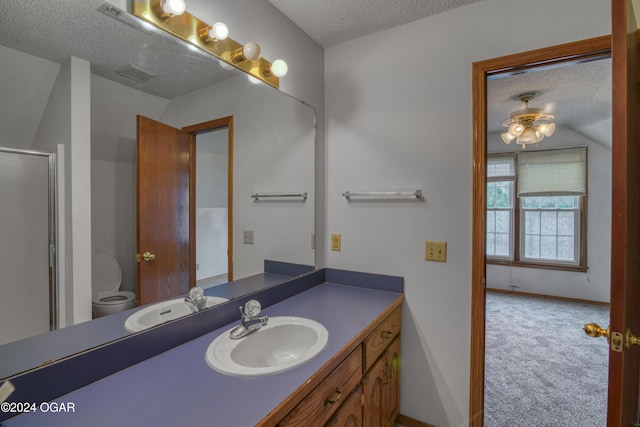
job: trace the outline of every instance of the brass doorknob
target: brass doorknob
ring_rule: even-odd
[[[585,325],[583,329],[588,336],[596,338],[602,336],[606,337],[611,350],[618,352],[622,352],[624,344],[624,338],[622,334],[615,331],[611,331],[609,326],[605,329],[594,323],[590,323]]]
[[[140,254],[136,254],[136,259],[139,263],[141,259],[147,262],[153,261],[155,258],[155,254],[152,253],[147,251],[148,252],[146,252],[140,256]]]
[[[605,329],[600,327],[598,324],[592,323],[590,323],[585,325],[583,329],[588,336],[595,338],[603,336],[609,339],[610,328],[609,327]]]
[[[631,345],[640,345],[640,337],[635,336],[632,334],[630,329],[628,329],[626,335],[625,344],[627,349],[631,347]]]

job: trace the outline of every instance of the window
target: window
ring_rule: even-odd
[[[487,165],[487,200],[486,253],[488,262],[531,265],[560,268],[585,268],[586,247],[583,243],[586,225],[586,148],[576,148],[490,156]]]
[[[488,164],[487,205],[487,233],[486,246],[487,256],[507,259],[511,259],[513,247],[512,241],[514,210],[514,189],[515,173],[514,156],[492,158]]]

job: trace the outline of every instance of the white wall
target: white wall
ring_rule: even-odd
[[[135,165],[131,163],[99,160],[93,159],[91,163],[91,173],[92,193],[97,196],[92,198],[92,252],[105,251],[114,255],[118,261],[122,270],[122,281],[121,290],[137,293],[137,264],[134,257],[136,250],[136,198]]]
[[[228,141],[229,132],[227,128],[203,133],[197,136],[196,155],[196,280],[204,279],[228,274],[228,162],[229,158]]]
[[[471,201],[472,113],[471,68],[472,62],[610,33],[609,3],[595,0],[536,1],[486,0],[471,5],[329,48],[325,52],[327,175],[327,233],[342,233],[342,252],[327,252],[327,266],[404,276],[406,299],[403,314],[401,413],[441,427],[467,425],[469,416],[471,293]],[[340,194],[346,190],[413,189],[422,188],[426,203],[348,203]],[[427,239],[448,241],[448,258],[445,264],[424,262],[424,243]],[[523,21],[523,17],[537,17],[531,22]]]
[[[91,319],[91,294],[90,290],[91,276],[91,216],[90,159],[90,80],[89,62],[73,57],[62,64],[34,139],[33,145],[34,149],[56,153],[58,144],[65,146],[64,195],[64,208],[65,252],[58,254],[64,263],[65,277],[59,279],[65,288],[66,304],[72,311],[67,311],[63,324],[79,323]]]
[[[201,90],[172,99],[160,120],[178,128],[230,115],[234,115],[233,250],[234,279],[262,272],[265,259],[311,265],[315,259],[311,245],[311,236],[314,230],[314,171],[312,165],[315,133],[313,127],[314,114],[311,108],[264,85],[246,85],[246,76],[239,76]],[[255,202],[251,195],[257,193],[309,193],[308,201],[295,200]],[[243,244],[243,230],[254,231],[254,244]],[[225,103],[210,103],[213,98],[226,99]]]
[[[91,175],[92,197],[91,201],[92,251],[105,251],[114,255],[120,264],[123,276],[121,290],[133,292],[137,292],[137,264],[134,258],[136,251],[136,188],[135,165],[136,139],[136,113],[158,120],[168,103],[167,99],[151,95],[95,75],[91,75],[91,144],[92,148]],[[112,120],[103,120],[107,116]]]
[[[510,290],[512,285],[519,286],[516,291],[604,302],[609,302],[610,280],[611,201],[611,141],[597,143],[567,128],[558,127],[554,135],[541,144],[540,149],[583,146],[588,146],[588,187],[587,273],[504,266],[487,264],[486,279],[487,287]],[[488,134],[488,152],[507,152],[507,146],[501,141],[500,132]]]

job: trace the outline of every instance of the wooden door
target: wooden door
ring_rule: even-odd
[[[190,285],[189,208],[189,159],[190,137],[189,133],[141,116],[137,116],[137,253],[139,257],[138,268],[138,305],[144,305],[188,293]]]
[[[612,50],[613,96],[612,195],[611,297],[611,310],[610,329],[625,335],[629,332],[636,336],[640,335],[640,317],[638,308],[640,303],[640,102],[639,32],[634,16],[634,0],[614,0],[612,4]],[[610,350],[609,374],[608,413],[607,426],[636,426],[638,418],[640,346],[632,345],[621,352]]]

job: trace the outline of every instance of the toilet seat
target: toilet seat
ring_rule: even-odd
[[[96,251],[92,257],[92,305],[96,306],[114,309],[122,305],[121,309],[132,308],[135,304],[136,295],[132,292],[124,291],[119,291],[122,281],[122,271],[118,262],[110,253],[102,251]]]

